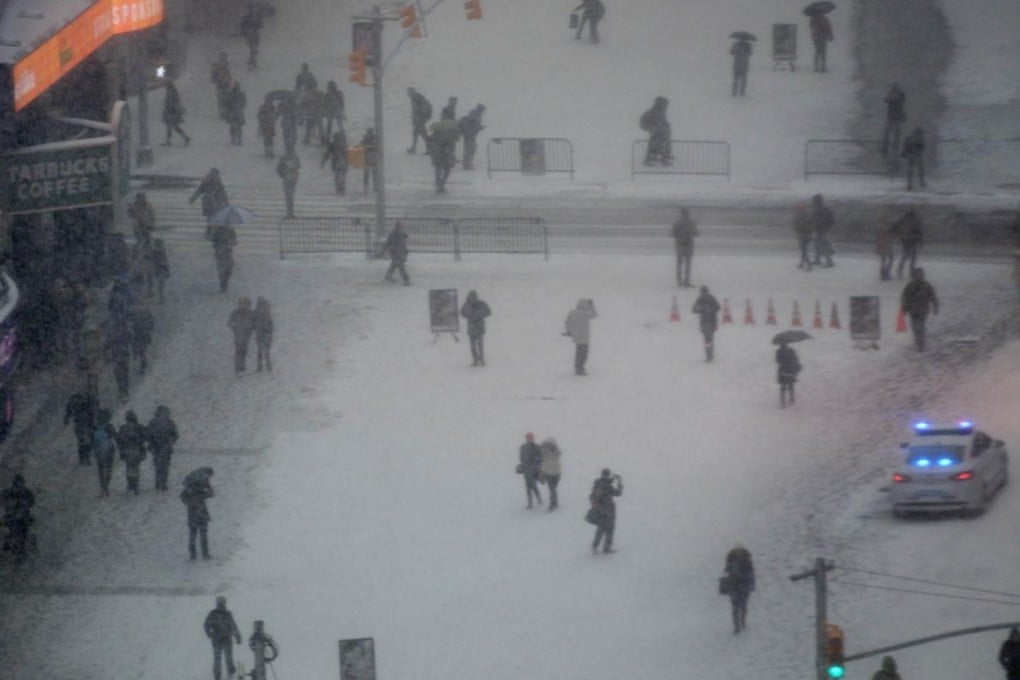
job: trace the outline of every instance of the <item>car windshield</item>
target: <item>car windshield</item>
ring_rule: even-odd
[[[920,468],[933,468],[946,467],[960,464],[964,457],[964,446],[912,446],[909,451],[907,461],[910,466]]]

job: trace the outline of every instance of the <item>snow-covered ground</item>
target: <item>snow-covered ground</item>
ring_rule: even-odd
[[[234,298],[217,294],[206,244],[175,250],[170,302],[158,312],[162,330],[152,369],[129,403],[146,419],[158,403],[170,406],[183,431],[172,482],[196,466],[215,467],[211,563],[187,561],[184,508],[174,494],[130,497],[118,492],[97,501],[94,471],[73,466],[72,436],[64,429],[28,463],[26,477],[40,481],[39,517],[70,507],[77,521],[62,534],[41,523],[41,553],[27,569],[5,571],[0,649],[5,678],[208,678],[211,658],[200,624],[215,594],[225,594],[246,635],[259,618],[283,650],[274,668],[279,678],[338,677],[336,639],[374,636],[380,677],[550,678],[812,676],[814,588],[787,580],[820,556],[832,560],[829,618],[845,628],[849,653],[955,628],[1017,619],[1008,606],[865,589],[849,582],[891,583],[849,568],[1019,593],[1015,516],[1020,498],[1009,486],[982,519],[899,522],[890,517],[882,494],[903,429],[913,417],[971,417],[1020,452],[1015,413],[1020,342],[1011,340],[989,358],[980,356],[1017,300],[1005,265],[924,260],[944,306],[931,325],[933,351],[920,356],[893,330],[899,283],[878,283],[874,258],[841,256],[835,269],[801,272],[791,256],[697,252],[693,278],[730,303],[736,324],[721,327],[715,364],[704,364],[689,290],[674,289],[670,242],[656,255],[557,253],[547,262],[533,256],[411,257],[412,287],[382,283],[382,264],[347,255],[274,260],[242,247],[233,292],[272,300],[278,325],[273,374],[233,377],[226,320]],[[565,26],[567,9],[524,0],[512,5],[487,2],[483,22],[464,22],[457,1],[441,5],[429,19],[430,37],[398,55],[387,85],[388,157],[395,194],[425,206],[432,198],[425,158],[406,155],[407,85],[418,85],[438,108],[454,93],[464,111],[479,100],[488,106],[486,134],[569,136],[577,145],[578,181],[549,179],[549,189],[455,171],[449,201],[535,190],[579,194],[670,196],[688,182],[629,182],[628,154],[638,115],[658,93],[670,97],[674,131],[732,140],[735,185],[701,184],[689,192],[814,191],[798,182],[803,139],[840,133],[854,104],[848,16],[837,10],[829,74],[770,72],[761,41],[746,101],[729,98],[728,32],[743,28],[767,37],[771,21],[798,21],[806,54],[800,3],[686,3],[646,0],[608,9],[600,47],[574,41]],[[193,146],[157,150],[157,172],[197,176],[216,164],[233,187],[276,193],[279,183],[256,143],[231,149],[204,70],[222,43],[198,33],[181,83]],[[241,76],[252,105],[264,91],[288,86],[305,59],[321,80],[345,79],[350,8],[322,1],[282,7],[264,34],[261,70]],[[796,300],[808,325],[817,300],[827,321],[834,301],[846,325],[849,294],[880,294],[884,337],[880,352],[853,351],[845,330],[822,329],[798,348],[805,367],[795,408],[779,410],[770,327],[762,324],[770,298],[784,327]],[[426,290],[433,288],[475,289],[492,307],[485,369],[471,368],[466,342],[429,334]],[[995,651],[1004,634],[990,633],[897,653],[904,676],[962,680],[996,677]],[[557,438],[565,453],[560,511],[525,510],[515,452],[527,431]],[[591,481],[607,465],[624,476],[615,555],[592,557],[584,514]],[[727,601],[714,593],[725,552],[738,540],[753,551],[759,576],[745,635],[732,636]],[[580,296],[597,301],[588,378],[571,374],[572,346],[560,334],[564,317]],[[329,193],[330,177],[316,172],[319,150],[304,146],[302,192]],[[352,138],[370,118],[370,94],[346,86]],[[865,180],[826,186],[826,192],[876,190]],[[868,677],[878,660],[850,664],[851,677]],[[244,46],[228,39],[232,64],[243,64]],[[752,302],[758,325],[742,325],[746,300]],[[977,347],[952,341],[965,334],[982,336]],[[676,293],[683,321],[667,320]]]

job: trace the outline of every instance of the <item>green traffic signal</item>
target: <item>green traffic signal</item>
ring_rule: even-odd
[[[841,665],[830,665],[827,670],[827,674],[829,678],[837,679],[845,677],[845,668]]]

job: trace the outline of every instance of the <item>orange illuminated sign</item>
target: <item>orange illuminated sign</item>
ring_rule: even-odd
[[[101,46],[114,35],[149,28],[162,22],[164,15],[164,0],[97,0],[94,4],[40,45],[13,67],[14,83],[15,110],[20,110],[32,101]]]

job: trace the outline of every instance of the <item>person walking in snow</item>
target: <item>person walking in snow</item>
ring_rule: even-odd
[[[814,231],[813,222],[805,204],[799,204],[795,207],[792,227],[795,234],[800,252],[800,260],[797,266],[810,272],[812,268],[812,263],[809,254],[809,249],[812,239]]]
[[[363,180],[363,192],[368,194],[370,179],[373,193],[378,191],[378,182],[376,170],[377,152],[377,138],[373,128],[368,128],[360,141],[360,145],[364,151]]]
[[[327,88],[322,101],[322,111],[325,125],[324,142],[325,143],[333,139],[333,126],[335,122],[337,131],[343,131],[343,124],[345,120],[345,106],[344,97],[342,92],[334,81],[330,80],[327,84]]]
[[[177,425],[172,418],[168,407],[161,405],[156,408],[153,416],[145,428],[147,442],[151,450],[154,470],[155,490],[168,491],[168,476],[174,445],[179,437]]]
[[[127,401],[130,388],[130,360],[132,348],[132,342],[130,322],[126,317],[122,319],[112,315],[105,324],[105,333],[104,350],[107,356],[113,364],[113,371],[117,387],[118,399],[122,402]]]
[[[654,99],[653,106],[642,114],[639,122],[641,129],[649,133],[644,165],[649,166],[658,164],[667,166],[672,164],[673,158],[671,147],[671,125],[666,117],[666,113],[669,103],[667,98],[659,96]]]
[[[923,225],[915,210],[909,209],[891,226],[891,233],[900,239],[901,247],[901,256],[897,268],[897,278],[903,279],[905,266],[909,274],[916,267],[916,260],[919,250],[923,247],[924,233]]]
[[[87,465],[91,464],[92,436],[95,426],[98,404],[95,398],[85,390],[72,395],[66,404],[63,422],[66,427],[73,419],[79,461],[79,465]]]
[[[881,150],[882,156],[886,158],[891,147],[894,158],[899,152],[902,127],[906,120],[905,111],[905,94],[898,83],[893,82],[884,99],[886,110],[886,117]]]
[[[795,402],[795,391],[794,386],[802,368],[796,351],[785,342],[781,342],[775,354],[775,359],[777,366],[777,378],[780,388],[780,403],[782,409]]]
[[[925,270],[921,267],[912,269],[912,279],[905,287],[901,296],[901,310],[909,319],[917,350],[924,351],[926,344],[926,322],[929,312],[936,315],[939,311],[939,302],[934,287],[925,278]]]
[[[268,98],[264,100],[257,113],[257,119],[259,134],[263,141],[264,153],[266,157],[273,158],[275,154],[274,147],[276,122],[278,117],[278,112],[276,107],[271,100]]]
[[[134,202],[128,206],[128,214],[134,221],[134,235],[137,243],[149,243],[156,224],[155,212],[152,204],[148,201],[145,193],[140,191],[136,193]]]
[[[212,468],[201,468],[206,473],[198,477],[189,476],[185,480],[185,487],[179,497],[186,506],[187,510],[187,522],[189,530],[188,547],[191,561],[197,559],[196,539],[199,540],[203,559],[211,559],[208,542],[208,525],[211,518],[205,501],[215,495],[210,479],[213,473]]]
[[[334,133],[331,141],[328,145],[320,164],[320,168],[329,160],[334,178],[334,184],[337,195],[344,196],[346,192],[346,175],[349,169],[347,156],[348,152],[348,145],[345,133],[342,128]]]
[[[749,67],[749,61],[753,52],[753,48],[750,41],[742,38],[734,42],[730,49],[730,53],[733,57],[733,78],[731,90],[732,96],[746,96],[746,91],[747,78]]]
[[[475,291],[471,290],[467,295],[466,299],[460,311],[461,316],[467,320],[467,329],[473,362],[471,366],[485,366],[484,353],[484,336],[486,328],[485,319],[492,314],[487,303],[480,299]]]
[[[325,94],[317,88],[303,89],[298,96],[298,108],[302,119],[305,123],[305,129],[304,144],[310,144],[313,132],[320,144],[324,144],[328,141],[325,135],[324,123],[325,101]]]
[[[233,677],[237,671],[234,665],[232,643],[241,644],[242,637],[232,614],[227,608],[227,602],[225,597],[219,595],[216,599],[216,607],[207,614],[203,624],[203,630],[212,643],[213,657],[213,675],[215,680],[221,680],[221,657],[224,659],[228,677]]]
[[[287,96],[279,103],[279,116],[282,139],[285,151],[293,152],[296,146],[297,134],[297,121],[298,113],[296,101],[293,96]]]
[[[163,146],[171,146],[172,133],[177,132],[179,136],[183,138],[185,147],[189,146],[190,138],[180,127],[184,120],[185,110],[179,92],[172,80],[166,79],[164,84],[165,96],[162,114],[162,119],[166,127],[166,141]]]
[[[832,41],[834,37],[831,24],[824,13],[815,13],[810,16],[809,26],[814,46],[814,72],[827,72],[827,44]]]
[[[883,219],[878,228],[876,233],[875,248],[880,260],[880,280],[884,281],[891,280],[891,271],[895,257],[893,243],[894,239],[893,226],[889,223],[887,219]]]
[[[589,36],[592,44],[599,44],[598,25],[605,14],[605,7],[602,0],[582,0],[581,4],[574,8],[573,13],[581,11],[580,20],[575,38],[580,41],[586,23],[589,27]]]
[[[728,553],[725,560],[724,573],[728,581],[732,620],[734,627],[734,634],[740,633],[746,626],[747,606],[750,594],[755,589],[755,576],[752,555],[742,544],[738,543]]]
[[[457,120],[456,109],[458,102],[458,98],[455,96],[449,96],[447,105],[441,110],[440,119],[448,119],[456,121]]]
[[[301,64],[299,74],[295,77],[294,94],[300,96],[301,92],[308,90],[312,90],[317,88],[317,79],[310,70],[308,63],[305,62]]]
[[[473,170],[473,162],[477,147],[477,138],[479,134],[485,127],[481,122],[486,106],[479,104],[457,122],[460,135],[463,140],[463,150],[462,169],[467,170]]]
[[[432,124],[428,145],[434,172],[435,190],[436,194],[446,192],[445,186],[451,170],[456,163],[456,143],[459,137],[458,124],[449,111],[444,109],[440,120]]]
[[[570,337],[575,344],[575,358],[574,363],[575,375],[582,376],[587,375],[586,364],[589,352],[590,336],[590,321],[598,316],[592,299],[580,299],[575,307],[568,315],[565,322],[565,330],[564,335]]]
[[[998,655],[998,660],[1000,664],[1006,672],[1006,680],[1020,680],[1020,629],[1015,627],[1010,629],[1008,637],[1001,645]]]
[[[252,335],[254,330],[253,317],[250,297],[239,297],[237,306],[230,314],[227,325],[232,332],[234,341],[234,355],[235,373],[239,375],[246,371],[246,359]]]
[[[813,204],[812,223],[814,231],[815,241],[814,264],[826,267],[833,267],[834,263],[832,259],[834,249],[829,238],[829,234],[835,223],[833,211],[825,204],[822,194],[816,194],[813,198]],[[822,264],[823,258],[825,262]]]
[[[519,464],[517,469],[523,476],[527,498],[527,508],[532,509],[534,500],[541,507],[542,499],[538,488],[542,459],[541,447],[535,442],[534,434],[529,432],[526,436],[526,440],[519,450]]]
[[[300,161],[298,157],[295,153],[286,153],[277,163],[276,171],[283,183],[286,212],[286,218],[294,218],[294,200],[296,188],[300,173]]]
[[[428,140],[427,123],[432,117],[433,110],[430,102],[420,93],[413,87],[408,87],[407,91],[411,104],[412,132],[412,146],[406,151],[411,154],[415,154],[419,136],[428,148]]]
[[[153,240],[151,255],[153,266],[153,273],[156,283],[158,302],[162,303],[164,299],[165,284],[170,275],[170,271],[168,257],[164,241],[160,238]]]
[[[875,673],[872,677],[872,680],[902,680],[897,668],[896,662],[892,656],[885,656],[882,660],[880,670]]]
[[[544,480],[549,490],[549,500],[548,511],[551,512],[558,508],[558,486],[561,476],[561,462],[562,452],[554,437],[548,437],[541,443],[540,448],[542,457],[540,469],[540,480]]]
[[[907,160],[907,190],[913,190],[913,178],[916,173],[920,187],[926,187],[924,167],[925,141],[924,130],[920,127],[916,127],[904,140],[901,156]]]
[[[714,358],[714,337],[718,324],[718,314],[720,310],[720,306],[717,300],[709,291],[708,286],[701,286],[699,295],[691,311],[699,316],[699,327],[704,339],[704,349],[707,362],[712,362]]]
[[[257,353],[257,372],[261,372],[264,366],[267,371],[272,372],[271,347],[274,329],[274,325],[269,301],[263,297],[259,296],[256,301],[256,305],[253,314],[253,332],[255,340]]]
[[[229,205],[229,200],[218,169],[213,166],[203,179],[189,199],[189,203],[193,203],[200,195],[202,199],[201,205],[202,215],[208,219],[215,213]],[[207,225],[207,237],[211,235],[211,225]]]
[[[596,526],[596,530],[591,548],[592,554],[597,554],[601,543],[603,553],[607,554],[615,552],[612,546],[615,532],[616,510],[615,497],[621,496],[623,492],[622,478],[617,474],[613,474],[608,467],[601,471],[600,477],[595,480],[589,498],[591,505],[589,516]]]
[[[241,146],[243,144],[242,133],[246,120],[245,116],[246,102],[246,95],[241,89],[240,82],[235,82],[228,95],[227,102],[227,120],[229,129],[231,145]]]
[[[125,422],[117,432],[117,444],[120,454],[120,458],[124,461],[127,490],[135,495],[139,495],[140,465],[146,456],[146,433],[144,427],[140,425],[137,416],[133,410],[128,410],[125,414]]]
[[[678,287],[691,287],[690,278],[694,246],[694,239],[698,234],[697,225],[690,215],[688,209],[683,207],[679,218],[673,223],[671,233],[675,243],[676,259],[676,272]]]
[[[409,252],[408,245],[409,237],[402,222],[397,221],[393,230],[389,233],[378,254],[380,258],[388,253],[391,261],[390,265],[385,276],[386,281],[393,282],[393,272],[399,271],[405,286],[410,286],[410,279],[406,270],[406,263]]]
[[[155,319],[151,312],[141,304],[137,304],[132,310],[129,315],[131,327],[131,343],[132,353],[138,364],[138,375],[144,375],[148,366],[148,350],[152,343],[155,326]]]
[[[214,85],[217,95],[217,101],[219,114],[222,119],[227,120],[227,101],[229,93],[233,84],[233,80],[228,61],[228,56],[225,51],[221,51],[218,56],[218,60],[212,64],[210,79]]]
[[[116,455],[117,432],[111,422],[112,415],[109,409],[101,408],[96,411],[96,426],[92,434],[92,449],[96,463],[101,496],[109,497],[109,487]]]
[[[224,224],[213,227],[211,237],[214,253],[214,258],[221,292],[226,293],[227,291],[234,264],[232,254],[237,242],[236,230],[228,224]]]
[[[257,62],[262,28],[263,24],[262,18],[253,5],[249,5],[247,12],[241,20],[240,29],[240,34],[248,47],[249,53],[247,64],[248,70],[254,70],[257,66]]]

